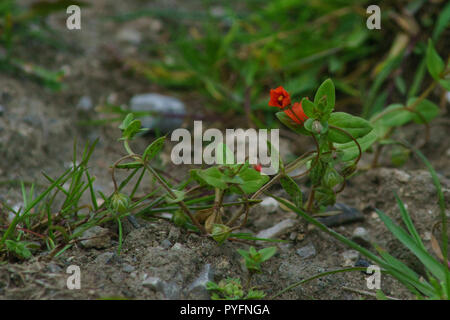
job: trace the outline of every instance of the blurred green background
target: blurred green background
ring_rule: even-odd
[[[449,38],[450,2],[436,0],[390,1],[322,0],[270,0],[228,1],[206,0],[201,1],[183,1],[174,8],[139,9],[114,16],[99,17],[102,21],[120,24],[144,17],[154,17],[164,22],[163,34],[157,41],[142,43],[139,47],[140,59],[123,57],[122,63],[161,88],[181,94],[187,94],[210,110],[221,113],[243,115],[248,125],[263,127],[276,125],[272,112],[267,105],[269,89],[283,85],[297,101],[311,94],[324,79],[331,77],[335,82],[338,92],[337,107],[367,117],[379,111],[393,101],[404,102],[408,97],[417,96],[426,85],[427,77],[424,55],[428,38],[432,38],[444,58],[449,52]],[[38,66],[31,67],[25,62],[15,58],[15,47],[35,37],[53,47],[63,46],[63,41],[55,40],[53,31],[45,23],[45,16],[65,9],[69,1],[35,1],[32,6],[21,6],[12,0],[3,0],[0,5],[0,69],[9,72],[25,72],[56,90],[61,89],[61,74],[56,70],[47,70]],[[378,4],[381,9],[381,30],[370,30],[365,26],[368,15],[365,9],[372,4]],[[150,1],[136,1],[144,5]]]

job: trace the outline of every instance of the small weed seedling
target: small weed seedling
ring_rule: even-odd
[[[249,273],[246,286],[248,292],[245,295],[244,289],[239,278],[229,278],[222,280],[217,284],[211,281],[207,283],[207,290],[212,292],[211,298],[214,300],[220,300],[222,299],[227,300],[246,299],[244,300],[253,299],[263,299],[266,295],[263,291],[250,288],[250,283],[252,276],[256,273],[262,273],[261,264],[271,258],[277,251],[276,247],[272,247],[264,248],[258,251],[252,246],[247,251],[240,249],[237,250],[240,255],[244,257],[245,265]]]
[[[264,248],[258,251],[252,246],[247,251],[240,249],[237,250],[240,255],[244,257],[246,267],[251,274],[256,273],[261,273],[261,264],[271,258],[276,252],[276,247],[272,247]]]
[[[247,294],[245,294],[244,289],[239,278],[228,278],[220,281],[218,285],[217,283],[211,281],[207,283],[207,290],[212,292],[211,299],[216,300],[244,300],[259,299],[263,299],[266,295],[263,291],[259,290],[249,289]]]

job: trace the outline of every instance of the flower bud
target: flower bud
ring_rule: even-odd
[[[114,193],[111,199],[111,207],[114,211],[119,213],[121,214],[126,213],[129,209],[130,202],[130,198],[126,195],[121,193],[115,192],[117,193]]]
[[[343,182],[344,179],[343,178],[332,166],[328,166],[323,177],[323,183],[326,187],[331,188]]]
[[[314,120],[312,124],[312,131],[317,134],[320,134],[322,132],[323,128],[323,127],[319,120]]]
[[[179,227],[184,227],[188,221],[188,216],[187,218],[186,214],[179,210],[178,210],[174,212],[172,216],[172,220],[176,226],[177,225]]]
[[[332,189],[322,188],[317,188],[316,191],[315,195],[315,199],[317,202],[318,206],[325,206],[332,205],[334,204],[336,200],[336,196]]]
[[[214,240],[220,244],[221,244],[226,240],[227,240],[231,233],[231,228],[225,225],[221,224],[214,224],[212,230],[211,234]]]

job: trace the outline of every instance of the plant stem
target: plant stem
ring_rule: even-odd
[[[357,146],[359,153],[359,154],[356,160],[355,161],[355,165],[357,165],[357,164],[361,158],[362,154],[362,150],[360,145],[358,141],[347,131],[341,128],[330,125],[329,126],[329,127],[339,131],[345,134],[353,140]]]
[[[326,272],[320,273],[308,278],[295,283],[280,291],[270,298],[270,299],[274,299],[278,297],[288,291],[298,286],[306,283],[315,279],[329,275],[338,273],[354,271],[366,271],[367,269],[368,268],[360,267],[351,267],[349,268],[339,269]]]
[[[115,193],[116,192],[118,191],[118,187],[117,182],[115,178],[115,170],[118,164],[123,161],[129,158],[134,158],[141,159],[137,154],[131,153],[119,159],[112,165],[112,169],[111,176],[114,186]]]
[[[309,213],[311,213],[313,202],[314,204],[314,200],[315,190],[316,186],[312,186],[311,191],[309,195],[307,204],[306,211]]]
[[[177,199],[175,194],[172,190],[166,183],[158,174],[152,167],[145,163],[144,165],[147,170],[156,178],[161,185],[169,194],[173,199]],[[184,212],[188,215],[191,220],[195,225],[203,234],[207,233],[205,229],[197,220],[192,214],[189,209],[183,201],[182,200],[178,202],[177,203]]]
[[[285,174],[286,174],[292,171],[298,167],[302,164],[305,163],[315,157],[314,155],[315,151],[309,151],[298,158],[292,162],[285,168],[285,172],[281,172],[276,175],[267,183],[252,195],[253,196],[249,198],[252,200],[256,199],[258,197],[266,190],[271,186],[280,178]]]

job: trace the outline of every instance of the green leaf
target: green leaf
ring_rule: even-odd
[[[448,91],[450,91],[450,79],[441,79],[438,81],[440,85]]]
[[[227,145],[223,143],[219,143],[217,146],[216,151],[216,164],[225,165],[234,164],[235,162],[234,155],[233,153]]]
[[[350,136],[331,126],[334,126],[342,129],[348,132],[352,136],[356,139],[364,136],[371,132],[373,129],[369,122],[362,118],[354,116],[344,112],[336,112],[332,113],[328,122],[330,126],[328,135],[330,140],[337,143],[345,143],[353,141]]]
[[[162,136],[164,137],[161,137],[152,142],[145,150],[143,154],[143,157],[144,161],[149,161],[153,159],[162,149],[164,146],[166,136]]]
[[[319,184],[319,183],[322,178],[326,168],[325,167],[324,163],[319,159],[318,161],[314,160],[312,160],[312,165],[314,165],[311,169],[309,176],[313,185],[315,185]]]
[[[185,192],[180,190],[172,189],[172,191],[175,195],[175,198],[174,198],[169,194],[168,193],[165,197],[165,201],[169,204],[177,203],[183,201],[185,197]]]
[[[312,133],[313,131],[312,125],[315,120],[316,119],[310,118],[308,118],[304,123],[304,128],[308,131]]]
[[[323,185],[331,189],[335,186],[342,183],[344,179],[335,169],[331,163],[330,165],[328,165],[325,171],[322,181],[323,181]]]
[[[119,127],[122,131],[126,130],[126,129],[130,124],[133,120],[134,119],[134,115],[131,113],[129,113],[124,119]]]
[[[414,281],[420,282],[419,277],[415,271],[410,268],[405,264],[401,261],[391,255],[386,251],[377,245],[375,243],[375,248],[376,250],[379,254],[386,262],[389,266],[389,268],[394,269],[398,271],[406,274]]]
[[[301,102],[302,108],[304,112],[308,117],[309,118],[313,118],[313,120],[316,116],[315,109],[316,109],[316,105],[308,99],[307,98],[303,98]]]
[[[431,256],[428,252],[421,248],[421,246],[417,245],[415,240],[406,233],[403,229],[398,226],[386,215],[382,211],[376,210],[377,214],[384,223],[389,230],[395,235],[397,239],[405,245],[424,265],[433,275],[441,281],[445,281],[445,271],[444,266]]]
[[[397,203],[401,213],[402,219],[408,230],[410,234],[415,240],[418,246],[419,246],[424,250],[426,250],[425,246],[424,246],[419,234],[415,228],[410,216],[409,213],[404,205],[404,204],[398,196],[396,193],[395,196]]]
[[[401,76],[397,76],[394,81],[397,88],[402,95],[405,95],[406,93],[406,85],[404,80]]]
[[[322,83],[317,91],[314,100],[314,104],[317,106],[322,105],[325,107],[320,111],[325,114],[329,114],[333,111],[335,104],[335,87],[332,80],[331,79],[327,79]]]
[[[352,160],[358,157],[359,153],[358,147],[356,145],[354,141],[342,144],[334,144],[335,147],[343,153],[341,159],[344,162]],[[357,139],[357,140],[360,145],[362,152],[366,151],[378,138],[377,134],[372,130],[370,133],[361,138]]]
[[[443,31],[447,28],[450,22],[450,2],[447,2],[447,4],[440,12],[439,16],[435,25],[435,29],[433,31],[433,40],[437,40]]]
[[[9,251],[14,252],[17,256],[21,258],[28,259],[32,256],[32,254],[28,247],[26,242],[18,242],[11,240],[6,240],[5,243],[8,250]]]
[[[238,173],[237,177],[239,177],[244,182],[240,186],[245,193],[247,194],[255,192],[260,189],[263,185],[269,181],[269,177],[267,175],[263,175],[259,172],[253,169],[253,168],[248,167],[243,170],[242,170]]]
[[[241,249],[237,249],[237,252],[243,257],[244,257],[245,260],[251,260],[249,253],[249,252],[246,251]]]
[[[421,117],[417,114],[413,113],[411,113],[413,121],[417,123],[422,124],[425,122],[427,123],[429,122],[439,115],[440,109],[437,105],[430,101],[426,99],[424,99],[416,106],[415,106],[414,110],[419,113],[420,113]],[[408,100],[408,105],[412,105],[418,99],[414,97]]]
[[[131,122],[122,133],[122,139],[125,140],[131,140],[137,133],[141,131],[141,121],[137,119]]]
[[[431,39],[428,41],[428,45],[426,53],[426,61],[428,70],[432,77],[436,80],[440,79],[440,75],[444,70],[445,66],[444,62],[440,56],[439,56],[434,47],[432,40]]]
[[[389,131],[389,127],[385,125],[384,124],[382,121],[375,121],[377,122],[373,123],[372,124],[374,130],[372,131],[380,138],[378,139],[383,139]]]
[[[141,168],[143,165],[144,164],[140,161],[132,161],[134,162],[125,163],[121,163],[116,165],[116,168],[125,169],[132,169]]]
[[[376,119],[374,123],[382,122],[384,126],[388,127],[392,127],[401,126],[409,122],[413,119],[414,114],[408,110],[404,109],[405,107],[401,104],[392,104],[387,107],[381,111],[383,115],[377,119],[378,115],[379,114],[373,115],[372,120]]]
[[[272,257],[276,253],[277,249],[276,247],[267,247],[269,248],[264,248],[260,250],[259,251],[259,255],[260,253],[261,257],[260,261],[262,262],[266,261]]]
[[[302,207],[303,203],[303,195],[301,190],[297,183],[290,177],[286,175],[280,178],[280,182],[283,188],[288,194],[291,198],[294,204],[298,207]]]
[[[399,167],[405,164],[408,159],[409,159],[411,151],[408,149],[404,147],[399,145],[394,145],[391,151],[391,162],[392,162],[394,166]]]
[[[222,189],[226,189],[227,185],[225,177],[223,173],[216,167],[212,167],[204,170],[200,170],[196,169],[190,171],[192,177],[198,182],[202,185],[207,185],[216,188]]]
[[[286,113],[281,111],[282,112],[278,112],[275,114],[279,121],[281,122],[290,129],[295,132],[299,134],[306,135],[311,135],[311,133],[306,130],[303,125],[301,125],[293,121]]]

